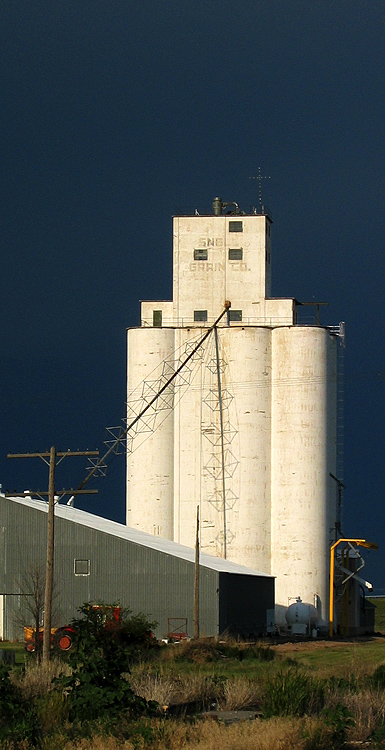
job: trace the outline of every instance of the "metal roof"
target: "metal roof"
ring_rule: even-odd
[[[138,545],[156,550],[190,562],[195,562],[195,549],[184,546],[166,539],[154,536],[103,517],[94,515],[67,505],[55,504],[55,516],[62,518],[70,522],[82,525],[113,536],[122,539],[132,542]],[[259,572],[236,563],[201,552],[200,557],[200,565],[218,572],[257,576],[268,578],[273,578],[268,574]],[[8,498],[8,501],[24,505],[42,512],[48,512],[48,502],[28,497]]]

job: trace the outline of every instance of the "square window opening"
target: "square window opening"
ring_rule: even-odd
[[[229,221],[229,232],[243,232],[243,222],[241,221]]]
[[[194,260],[202,261],[207,260],[208,260],[208,249],[206,248],[197,248],[199,249],[194,249]]]
[[[207,320],[207,310],[195,310],[194,313],[194,322],[206,322]]]
[[[242,310],[236,310],[230,309],[229,312],[229,322],[241,322],[242,320]]]
[[[243,258],[243,248],[229,248],[228,254],[229,260],[242,260]]]
[[[88,559],[74,559],[74,574],[77,576],[89,576],[90,574],[90,560]]]

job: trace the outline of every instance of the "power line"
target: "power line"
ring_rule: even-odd
[[[45,589],[43,645],[43,663],[47,664],[50,658],[51,638],[51,623],[54,555],[54,512],[55,500],[61,499],[64,495],[69,494],[73,497],[77,494],[79,494],[79,490],[62,490],[60,499],[55,494],[55,471],[56,467],[65,457],[82,456],[98,456],[100,451],[57,451],[53,445],[49,451],[29,453],[8,454],[7,458],[40,458],[49,466],[49,473],[48,492],[43,492],[33,493],[41,497],[48,496],[47,537],[47,548]],[[25,497],[30,495],[31,491],[21,493],[6,493],[5,497]],[[98,490],[80,490],[81,494],[86,494],[96,493]]]

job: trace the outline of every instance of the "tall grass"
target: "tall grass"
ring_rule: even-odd
[[[331,750],[330,731],[315,720],[284,719],[258,720],[228,726],[211,721],[203,721],[191,726],[181,722],[153,720],[150,725],[142,724],[138,731],[134,731],[132,737],[125,740],[109,737],[93,737],[65,744],[60,750],[149,750],[220,750]],[[152,739],[149,745],[148,738],[150,729]],[[53,750],[51,747],[43,750]]]
[[[134,670],[132,675],[127,678],[134,692],[147,700],[155,700],[164,708],[172,705],[198,702],[202,708],[207,708],[213,701],[220,709],[235,710],[260,706],[263,692],[259,683],[244,676],[231,679],[217,679],[213,676],[198,675],[190,674],[173,677],[159,673],[149,673],[141,670]]]
[[[155,700],[162,706],[168,706],[171,704],[183,704],[191,702],[198,701],[203,704],[209,703],[216,695],[216,687],[215,682],[212,678],[201,675],[182,675],[178,677],[156,673],[146,673],[136,671],[128,678],[130,685],[136,694],[148,700]]]
[[[12,680],[21,690],[22,694],[25,699],[31,699],[45,695],[53,688],[53,680],[61,674],[70,674],[71,670],[69,666],[62,660],[58,658],[52,658],[50,662],[44,664],[31,659],[26,663],[25,668],[22,673],[13,673]]]
[[[266,717],[277,716],[302,716],[319,712],[322,708],[324,704],[325,685],[320,681],[305,674],[296,667],[289,667],[288,669],[279,671],[274,678],[268,683],[264,701],[263,712]]]

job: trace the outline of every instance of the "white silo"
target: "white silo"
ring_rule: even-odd
[[[225,386],[233,397],[234,426],[237,430],[237,435],[232,445],[232,454],[238,465],[237,469],[239,477],[238,484],[234,487],[235,495],[230,516],[228,554],[229,558],[235,561],[241,559],[246,566],[266,571],[270,568],[271,522],[270,475],[271,447],[271,331],[267,328],[247,326],[223,329],[219,330],[219,338],[222,345],[223,359],[229,363],[223,374]]]
[[[167,392],[129,433],[128,440],[127,471],[127,525],[167,539],[173,539],[174,532],[173,509],[173,489],[174,463],[173,446],[174,424],[172,408],[167,408],[167,400],[171,405],[173,400],[172,385]],[[127,422],[130,423],[135,417],[156,394],[164,368],[164,362],[173,360],[175,347],[174,332],[170,329],[154,327],[152,328],[128,329],[128,362],[127,405],[128,403]],[[130,454],[131,443],[136,449]]]
[[[325,329],[318,327],[286,327],[273,330],[272,423],[272,571],[276,577],[276,601],[281,607],[279,621],[284,624],[284,609],[298,593],[304,601],[313,601],[316,595],[320,603],[323,621],[327,619],[329,550],[335,521],[335,488],[328,472],[335,472],[336,440],[336,340]]]

